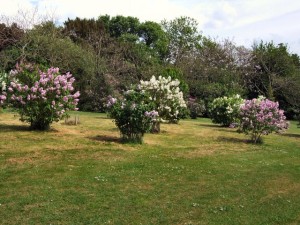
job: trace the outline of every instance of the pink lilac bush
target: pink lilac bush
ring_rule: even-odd
[[[5,103],[6,97],[6,92],[2,92],[2,94],[0,96],[0,107]]]
[[[32,128],[43,130],[48,129],[51,123],[55,121],[58,121],[67,115],[67,111],[72,110],[79,110],[75,107],[78,103],[80,94],[78,91],[73,94],[74,90],[73,84],[75,80],[71,73],[61,74],[59,72],[59,68],[50,67],[46,72],[38,71],[25,72],[21,70],[18,72],[14,71],[15,79],[10,84],[8,88],[9,100],[12,106],[17,109],[21,117],[21,121],[29,122]],[[18,76],[20,77],[23,82],[19,81]]]
[[[289,125],[284,115],[284,111],[279,109],[279,105],[278,102],[274,102],[270,100],[262,98],[257,98],[259,99],[246,100],[244,104],[240,107],[240,126],[239,131],[251,135],[251,142],[258,143],[261,139],[261,135],[267,135],[273,132],[281,132],[287,129]]]

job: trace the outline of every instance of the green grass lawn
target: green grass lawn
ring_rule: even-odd
[[[247,142],[249,137],[237,133],[235,129],[224,128],[214,125],[208,119],[186,120],[177,125],[162,124],[162,134],[146,134],[143,145],[123,144],[119,142],[119,134],[113,122],[103,114],[78,112],[73,114],[79,115],[81,123],[76,126],[69,126],[61,122],[53,124],[52,129],[47,132],[29,131],[27,125],[20,122],[13,113],[0,113],[0,224],[171,224],[215,224],[219,225],[250,224],[288,224],[295,225],[300,224],[300,130],[293,121],[291,127],[285,134],[279,135],[274,134],[264,137],[264,145],[254,145]]]

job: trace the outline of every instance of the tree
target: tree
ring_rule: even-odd
[[[188,17],[180,17],[170,21],[165,21],[167,20],[162,21],[162,26],[167,35],[169,42],[168,50],[168,54],[165,61],[172,63],[176,65],[182,61],[185,57],[189,58],[192,55],[193,51],[197,50],[200,42],[203,36],[198,32],[197,28],[198,24],[196,20],[192,18]]]
[[[63,33],[67,36],[71,38],[71,40],[82,48],[89,52],[93,57],[92,61],[94,62],[93,67],[94,72],[89,76],[88,83],[85,89],[85,91],[81,91],[82,94],[80,104],[81,109],[88,111],[103,111],[105,102],[104,98],[112,93],[114,88],[111,84],[112,79],[106,76],[110,67],[107,62],[105,56],[108,55],[106,51],[115,45],[115,40],[113,40],[107,30],[105,21],[109,21],[110,17],[106,16],[98,19],[86,19],[76,18],[72,20],[68,19],[64,24]]]
[[[0,26],[0,51],[1,51],[9,46],[13,46],[23,37],[24,33],[24,31],[15,23],[9,26],[7,26],[3,23],[1,23]]]
[[[138,32],[140,24],[140,22],[138,18],[133,17],[129,16],[127,17],[119,15],[111,18],[107,15],[103,16],[100,16],[98,20],[104,23],[106,29],[109,33],[111,37],[118,38],[124,35],[129,34],[136,35],[134,36],[138,37]]]
[[[162,61],[166,56],[168,49],[168,38],[161,25],[155,22],[150,21],[146,21],[139,26],[139,30],[138,32],[140,41],[144,43],[159,56],[159,57]]]
[[[275,92],[283,87],[283,85],[289,85],[289,78],[294,75],[296,70],[295,59],[289,53],[286,45],[282,44],[275,46],[273,42],[266,43],[262,42],[258,44],[254,44],[253,48],[253,52],[256,72],[256,76],[254,80],[256,81],[256,88],[259,93],[264,95],[270,99],[274,99],[275,95],[274,91]]]
[[[235,44],[228,40],[225,40],[219,43],[209,38],[203,37],[198,49],[190,57],[183,60],[178,66],[182,70],[189,87],[191,97],[203,100],[205,103],[206,109],[208,109],[208,104],[212,102],[216,98],[226,96],[231,96],[237,94],[243,95],[244,93],[241,73],[239,69],[240,62],[238,60],[238,48]],[[208,111],[204,114],[207,116]]]
[[[295,99],[295,94],[299,96],[300,64],[299,56],[289,53],[287,45],[283,44],[279,44],[276,46],[273,42],[265,43],[262,41],[258,44],[254,44],[253,49],[253,59],[254,73],[251,74],[249,81],[250,85],[246,85],[249,87],[249,92],[252,96],[263,95],[270,99],[278,101],[281,107],[286,111],[290,112],[289,119],[295,113],[291,112],[300,107],[299,103]]]
[[[136,18],[119,16],[111,18],[107,16],[100,16],[97,20],[89,19],[82,19],[68,20],[65,24],[64,33],[70,36],[73,41],[81,46],[85,49],[91,49],[95,55],[95,71],[88,94],[86,95],[82,92],[81,102],[90,102],[91,104],[86,104],[88,110],[95,108],[97,101],[99,106],[98,108],[103,109],[105,96],[110,95],[116,96],[132,84],[137,84],[142,79],[147,79],[159,73],[161,67],[160,62],[159,55],[152,44],[147,45],[139,36],[139,29],[140,23]]]

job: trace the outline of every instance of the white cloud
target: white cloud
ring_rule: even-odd
[[[31,1],[25,0],[0,0],[1,5],[0,9],[0,13],[8,16],[12,16],[16,14],[19,9],[28,9],[32,8],[32,3],[29,2]]]

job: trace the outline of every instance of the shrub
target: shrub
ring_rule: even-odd
[[[238,123],[239,113],[241,104],[245,101],[239,96],[241,95],[235,95],[231,97],[229,97],[225,96],[214,99],[212,103],[209,106],[209,111],[210,117],[213,123],[221,124],[223,126],[230,126],[233,124]]]
[[[278,102],[274,102],[261,97],[257,99],[248,100],[241,106],[240,117],[240,126],[239,131],[251,135],[251,141],[255,143],[261,142],[261,135],[267,135],[273,132],[279,132],[283,131],[287,129],[289,125],[287,121],[283,110],[279,110],[279,106]]]
[[[3,106],[6,101],[7,97],[6,88],[7,90],[7,80],[8,78],[6,73],[0,73],[0,107]]]
[[[77,110],[76,106],[79,100],[79,92],[72,94],[74,90],[73,83],[75,80],[69,72],[63,75],[59,74],[59,68],[50,68],[45,72],[40,71],[38,68],[30,65],[27,65],[23,67],[17,67],[17,70],[12,71],[11,76],[12,80],[8,88],[9,100],[10,104],[17,109],[21,117],[20,120],[29,123],[32,129],[44,130],[48,129],[53,121],[58,121],[66,115],[69,110]]]
[[[154,109],[158,112],[159,116],[158,121],[167,121],[171,123],[178,123],[179,120],[185,116],[185,111],[187,107],[183,97],[183,93],[181,92],[179,87],[180,83],[177,79],[172,80],[170,76],[167,78],[160,76],[156,79],[153,75],[150,81],[140,81],[139,88],[142,92],[145,92],[148,97],[148,101],[154,104]]]
[[[150,131],[152,123],[158,116],[158,112],[153,110],[153,106],[152,108],[151,105],[144,102],[145,97],[144,93],[138,91],[130,90],[125,93],[123,99],[117,99],[109,96],[107,105],[109,116],[113,118],[116,125],[120,131],[121,137],[124,142],[138,143],[142,143],[144,134]]]

